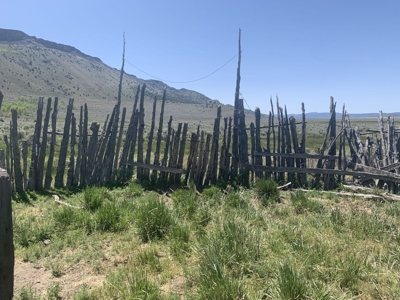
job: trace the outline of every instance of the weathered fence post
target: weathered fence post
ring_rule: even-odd
[[[49,154],[45,179],[44,188],[46,189],[50,189],[52,180],[53,179],[52,174],[53,165],[55,148],[56,138],[56,125],[58,109],[58,97],[55,97],[54,106],[54,107],[51,118],[52,120],[52,132],[51,137]]]
[[[13,154],[14,162],[14,167],[15,191],[18,192],[22,192],[23,190],[23,180],[21,168],[20,157],[20,151],[18,145],[17,119],[17,111],[16,109],[12,109],[12,127],[11,131],[12,133],[10,138],[11,140]]]
[[[38,189],[38,173],[37,166],[38,168],[39,145],[41,126],[42,121],[43,105],[43,97],[40,97],[39,99],[37,111],[37,118],[36,120],[34,136],[32,148],[31,163],[29,173],[28,189],[33,190]]]
[[[13,298],[14,278],[14,255],[13,238],[12,217],[11,194],[11,185],[9,176],[5,169],[0,169],[0,242],[0,299],[5,300],[9,300]]]

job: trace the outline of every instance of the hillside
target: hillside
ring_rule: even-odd
[[[40,96],[49,97],[58,96],[62,102],[67,102],[68,98],[75,98],[75,106],[77,110],[83,103],[88,103],[90,117],[96,121],[102,121],[107,113],[111,111],[117,97],[119,78],[120,71],[105,64],[98,58],[83,53],[74,47],[60,44],[31,36],[16,30],[0,29],[0,90],[4,95],[4,102],[17,100],[22,98],[27,99],[36,98]],[[175,121],[189,122],[195,124],[213,122],[216,114],[216,108],[220,103],[198,92],[185,89],[177,89],[170,87],[162,82],[154,80],[144,80],[130,74],[126,74],[123,81],[122,102],[130,112],[138,84],[146,83],[147,89],[145,110],[147,118],[150,114],[153,98],[161,99],[164,88],[167,92],[166,116],[173,115]],[[232,115],[232,107],[223,105],[223,115]],[[234,89],[234,82],[231,88]]]

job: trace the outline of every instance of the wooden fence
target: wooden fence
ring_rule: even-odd
[[[129,181],[136,174],[137,180],[162,184],[187,184],[190,180],[199,187],[211,185],[221,182],[235,181],[247,187],[258,178],[271,178],[279,182],[291,182],[293,186],[323,185],[325,189],[334,189],[347,175],[369,184],[375,178],[381,188],[385,183],[394,192],[400,182],[399,163],[400,144],[394,125],[393,118],[388,117],[386,131],[382,115],[378,121],[380,128],[379,132],[373,132],[373,138],[366,137],[364,143],[357,128],[352,129],[348,115],[344,109],[342,121],[336,124],[335,104],[331,97],[331,116],[318,154],[306,154],[306,124],[304,103],[302,107],[302,120],[298,123],[294,117],[288,117],[286,110],[280,107],[277,101],[275,114],[272,101],[267,126],[261,126],[261,112],[257,108],[255,112],[255,122],[246,127],[243,99],[237,98],[233,117],[221,118],[221,107],[218,107],[212,133],[205,132],[198,126],[194,132],[189,132],[187,123],[179,123],[175,129],[172,125],[172,116],[168,119],[166,131],[164,127],[164,109],[167,96],[164,91],[159,117],[157,121],[157,99],[154,99],[150,130],[145,138],[144,129],[144,101],[146,89],[145,84],[137,89],[130,119],[126,126],[126,108],[121,109],[118,102],[100,130],[100,124],[94,122],[89,125],[87,104],[81,107],[78,121],[73,112],[74,99],[70,99],[66,112],[61,140],[56,146],[58,106],[58,98],[48,98],[45,106],[43,97],[38,100],[37,117],[32,144],[18,140],[17,110],[12,110],[11,134],[3,136],[7,148],[0,150],[0,167],[6,167],[14,192],[64,187],[114,184]],[[262,141],[261,130],[267,135]]]

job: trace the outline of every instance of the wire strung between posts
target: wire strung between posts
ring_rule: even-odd
[[[235,55],[224,64],[223,65],[207,75],[197,79],[188,81],[177,81],[165,80],[154,76],[150,74],[139,68],[127,60],[125,58],[125,62],[126,62],[138,70],[144,73],[153,78],[164,82],[175,83],[190,83],[202,80],[212,75],[224,67],[234,59],[238,54],[237,52]]]

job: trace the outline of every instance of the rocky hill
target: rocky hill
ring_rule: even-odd
[[[103,120],[106,113],[110,112],[115,103],[117,95],[120,71],[105,64],[98,58],[83,53],[74,47],[53,42],[30,36],[21,31],[5,29],[0,29],[0,90],[4,95],[4,101],[15,101],[22,98],[27,99],[36,98],[40,96],[53,97],[57,96],[62,99],[61,103],[66,103],[70,97],[75,98],[76,108],[84,103],[88,103],[91,115],[97,120]],[[144,80],[132,75],[126,74],[124,78],[122,96],[122,104],[130,110],[138,84],[147,83],[146,106],[147,116],[150,115],[151,104],[155,96],[161,100],[163,89],[167,90],[167,100],[166,115],[170,114],[180,121],[188,121],[194,123],[207,122],[208,116],[211,121],[214,119],[219,102],[211,99],[200,93],[185,89],[177,89],[170,87],[162,82],[154,80]],[[231,115],[232,107],[223,106],[223,114]],[[201,114],[202,120],[196,120]]]

